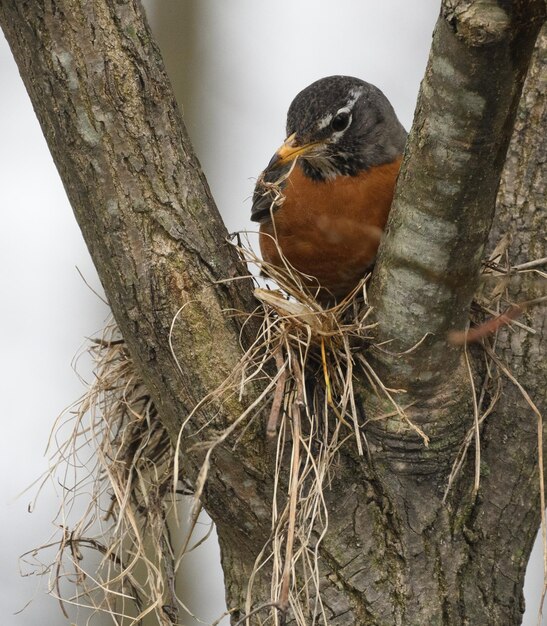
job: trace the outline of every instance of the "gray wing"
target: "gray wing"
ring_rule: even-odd
[[[251,221],[262,223],[269,220],[274,212],[279,209],[284,200],[283,192],[286,182],[286,177],[289,167],[275,167],[277,168],[267,169],[262,172],[257,181],[253,195],[253,201],[251,211]]]

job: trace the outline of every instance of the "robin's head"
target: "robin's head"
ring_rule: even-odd
[[[379,89],[367,82],[349,76],[332,76],[318,80],[307,87],[296,96],[290,106],[287,118],[287,139],[274,155],[267,169],[276,170],[290,164],[297,157],[305,174],[315,180],[328,180],[340,175],[353,176],[371,167],[391,162],[403,152],[407,134],[397,117],[389,101]]]

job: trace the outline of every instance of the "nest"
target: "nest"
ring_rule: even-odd
[[[88,349],[95,363],[95,377],[86,394],[56,421],[49,447],[52,452],[49,476],[62,484],[62,504],[54,523],[58,530],[51,542],[22,556],[27,563],[35,565],[42,552],[52,548],[58,549],[53,563],[41,564],[43,573],[50,573],[50,592],[59,599],[63,614],[68,618],[66,604],[110,614],[114,624],[141,622],[145,615],[155,612],[161,624],[173,624],[168,618],[170,607],[178,604],[174,589],[175,558],[169,531],[169,521],[176,503],[172,496],[174,483],[179,496],[189,492],[184,482],[175,478],[173,471],[173,446],[157,415],[150,397],[135,369],[131,358],[114,322],[109,322],[99,339],[92,340]],[[75,595],[66,595],[66,588],[76,588]],[[90,551],[100,556],[99,562],[90,555]]]
[[[110,614],[113,624],[135,625],[151,614],[164,626],[179,624],[181,611],[189,611],[175,590],[176,575],[185,555],[204,539],[192,539],[200,510],[199,500],[207,479],[209,461],[217,445],[234,435],[236,441],[254,419],[264,419],[266,435],[275,445],[275,492],[272,504],[272,537],[257,559],[249,581],[245,616],[239,623],[249,623],[249,617],[260,610],[263,624],[282,624],[289,613],[297,625],[328,623],[319,591],[318,549],[329,525],[325,496],[339,449],[351,438],[360,454],[367,454],[366,421],[355,400],[356,373],[368,381],[371,391],[388,397],[395,413],[428,444],[427,435],[410,421],[394,398],[403,391],[386,388],[366,358],[366,347],[374,341],[374,325],[371,321],[366,291],[367,276],[344,301],[328,309],[318,304],[308,280],[290,267],[268,267],[255,256],[247,244],[236,243],[244,262],[255,264],[277,282],[277,289],[257,284],[258,314],[262,320],[260,332],[228,382],[211,396],[242,392],[247,385],[260,380],[263,390],[250,407],[210,444],[197,482],[190,485],[180,471],[178,444],[172,442],[161,423],[114,322],[88,348],[95,360],[95,380],[83,398],[57,423],[50,447],[53,451],[50,477],[61,477],[64,499],[57,521],[57,537],[23,557],[34,564],[44,548],[56,548],[56,558],[43,569],[51,574],[51,589],[63,605],[74,604]],[[530,398],[495,353],[495,337],[484,344],[486,375],[480,389],[475,389],[465,337],[452,337],[454,342],[463,342],[472,384],[475,419],[455,461],[447,491],[463,465],[470,445],[475,444],[476,490],[480,479],[480,424],[492,411],[501,391],[500,375],[505,375],[517,385],[538,416],[538,437],[541,432],[541,415]],[[477,316],[485,311],[500,321],[509,267],[503,264],[505,249],[500,249],[485,264],[486,278],[496,276],[498,287],[476,303]],[[178,553],[173,546],[172,535],[180,532],[177,512],[181,498],[193,498],[190,530]],[[253,587],[257,574],[268,567],[272,599],[265,605],[255,607]],[[72,508],[82,498],[87,504],[73,523]],[[66,578],[77,593],[63,598],[62,587]],[[98,564],[86,555],[91,550],[100,556]],[[511,313],[503,323],[521,323]],[[288,458],[290,462],[289,476],[281,474]],[[179,441],[183,438],[190,414],[182,425]],[[536,264],[520,270],[538,273]]]

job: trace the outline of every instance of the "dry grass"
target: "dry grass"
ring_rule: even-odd
[[[255,562],[254,572],[249,581],[246,608],[247,617],[255,613],[253,590],[256,576],[267,567],[271,581],[271,601],[262,607],[262,623],[280,624],[289,612],[300,626],[326,621],[319,591],[320,578],[318,555],[320,545],[328,526],[328,513],[324,495],[338,450],[348,438],[353,438],[361,455],[366,445],[362,429],[364,422],[356,404],[353,386],[356,370],[368,377],[378,390],[390,395],[393,390],[385,389],[377,378],[373,380],[370,367],[363,366],[363,349],[371,339],[374,326],[369,320],[370,309],[366,303],[366,277],[348,298],[330,308],[323,308],[303,281],[303,277],[286,264],[284,268],[267,267],[245,246],[239,245],[239,251],[247,263],[257,265],[269,274],[284,290],[257,288],[254,293],[261,305],[255,315],[260,315],[262,322],[260,331],[229,380],[206,401],[218,396],[234,393],[252,381],[260,379],[263,383],[262,392],[248,409],[209,447],[196,488],[196,497],[200,495],[206,480],[210,456],[214,448],[238,430],[245,429],[254,416],[267,414],[266,434],[276,446],[271,538]],[[191,416],[183,423],[180,438],[184,437],[184,428]],[[282,469],[289,465],[288,477]]]
[[[175,592],[175,556],[170,537],[171,518],[176,503],[172,496],[174,482],[177,497],[189,492],[183,481],[173,478],[173,447],[157,416],[153,403],[136,372],[123,340],[113,322],[106,328],[101,339],[93,341],[89,349],[95,360],[95,379],[82,399],[60,417],[55,426],[49,448],[52,452],[49,476],[62,485],[62,504],[54,524],[59,530],[51,542],[23,556],[24,560],[35,565],[42,551],[55,548],[56,555],[52,564],[43,567],[50,574],[51,592],[59,599],[63,613],[67,617],[66,604],[90,609],[91,620],[95,612],[108,612],[114,624],[140,624],[146,615],[155,613],[158,623],[166,626],[174,623],[181,603]],[[68,596],[62,592],[75,587],[75,595]],[[90,555],[90,551],[99,555],[99,562]]]
[[[541,414],[526,392],[497,354],[498,333],[502,328],[514,325],[531,334],[537,334],[535,330],[517,319],[527,308],[546,301],[547,296],[520,303],[511,301],[508,289],[512,279],[526,277],[544,281],[547,276],[539,267],[545,264],[547,259],[540,259],[517,266],[511,266],[508,257],[510,239],[506,236],[501,240],[483,265],[481,286],[473,304],[469,329],[464,332],[451,333],[448,338],[452,343],[464,346],[464,355],[469,374],[473,397],[474,417],[474,424],[465,437],[454,463],[445,494],[445,499],[464,462],[470,445],[474,440],[475,454],[475,473],[474,492],[477,493],[480,485],[480,427],[484,421],[493,411],[501,395],[503,376],[515,384],[534,413],[541,419]],[[475,378],[469,358],[469,344],[476,344],[482,348],[484,373],[480,389],[475,388]],[[541,465],[543,464],[542,449],[538,441],[538,447]]]
[[[426,434],[412,424],[394,399],[396,390],[386,389],[366,358],[366,347],[373,339],[374,330],[366,297],[367,277],[346,300],[326,309],[317,302],[307,280],[286,264],[283,268],[266,267],[250,250],[250,246],[237,244],[243,260],[266,270],[283,290],[257,287],[255,294],[261,306],[252,314],[262,318],[261,330],[228,381],[200,404],[201,408],[213,399],[241,393],[246,386],[260,380],[263,388],[248,409],[213,442],[209,442],[201,474],[193,486],[186,484],[181,474],[178,448],[193,413],[182,424],[178,443],[173,445],[161,424],[115,325],[110,325],[90,349],[96,361],[96,379],[80,402],[61,418],[51,445],[53,453],[51,476],[61,476],[64,501],[57,522],[58,536],[47,545],[58,550],[53,565],[45,567],[51,574],[52,592],[64,603],[73,603],[109,613],[115,625],[141,624],[145,615],[154,615],[156,623],[166,626],[178,624],[186,607],[175,591],[175,579],[184,554],[193,548],[191,531],[176,554],[170,535],[177,528],[176,509],[179,499],[193,493],[194,505],[190,527],[194,529],[201,507],[199,502],[214,449],[229,438],[237,440],[254,418],[267,416],[266,434],[276,445],[275,492],[272,505],[271,538],[258,557],[248,587],[246,614],[240,624],[250,624],[250,616],[259,614],[262,624],[281,625],[289,613],[297,626],[328,623],[321,598],[318,552],[328,527],[329,512],[324,497],[339,450],[350,437],[360,454],[367,453],[363,419],[355,400],[354,379],[365,378],[373,390],[391,400],[394,411],[428,443]],[[484,346],[485,375],[479,388],[473,386],[474,424],[462,443],[447,488],[448,493],[474,441],[476,469],[474,490],[478,491],[480,478],[480,425],[492,411],[500,395],[502,375],[517,385],[537,415],[539,438],[543,419],[530,398],[496,355],[497,327],[479,337]],[[499,261],[506,253],[505,248],[486,264],[486,273],[502,278],[500,285],[479,301],[481,309],[499,313],[506,297],[507,272],[540,272],[534,263],[510,271]],[[253,585],[261,570],[268,569],[271,582],[270,602],[260,607],[254,606]],[[76,595],[61,599],[64,579],[76,586]],[[77,499],[86,502],[75,523],[70,522]],[[83,556],[89,549],[100,554],[100,563],[91,562]],[[466,363],[473,381],[467,345],[464,337]],[[516,319],[504,320],[534,332]],[[41,549],[25,555],[35,560]],[[82,460],[82,454],[92,459],[91,466]]]
[[[263,616],[263,623],[281,624],[289,611],[299,625],[327,622],[320,594],[319,548],[328,526],[328,512],[324,495],[338,450],[349,437],[353,438],[361,455],[366,444],[362,431],[363,419],[356,406],[353,385],[355,368],[362,369],[355,357],[371,339],[374,325],[368,321],[370,310],[366,303],[366,278],[354,293],[335,307],[323,309],[301,282],[302,278],[287,264],[283,269],[268,267],[267,271],[283,288],[283,292],[257,289],[255,294],[262,303],[264,320],[261,335],[263,340],[260,350],[275,357],[277,373],[266,433],[276,441],[276,463],[271,540],[255,562],[255,572],[267,567],[271,573],[271,591],[270,618]],[[246,614],[250,615],[253,605],[253,577],[251,577],[247,595]],[[282,469],[289,462],[288,480],[284,480]],[[258,361],[257,354],[249,359],[249,366]]]

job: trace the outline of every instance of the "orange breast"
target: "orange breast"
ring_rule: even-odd
[[[401,161],[400,157],[394,162],[369,169],[356,176],[340,176],[330,181],[315,181],[305,176],[298,164],[293,169],[284,189],[285,200],[282,205],[274,214],[273,221],[264,222],[260,228],[260,246],[264,260],[276,266],[283,266],[275,239],[287,261],[297,270],[314,278],[310,286],[320,286],[324,296],[327,292],[338,298],[345,296],[353,289],[374,261],[381,236],[387,220],[393,196],[394,188]]]

